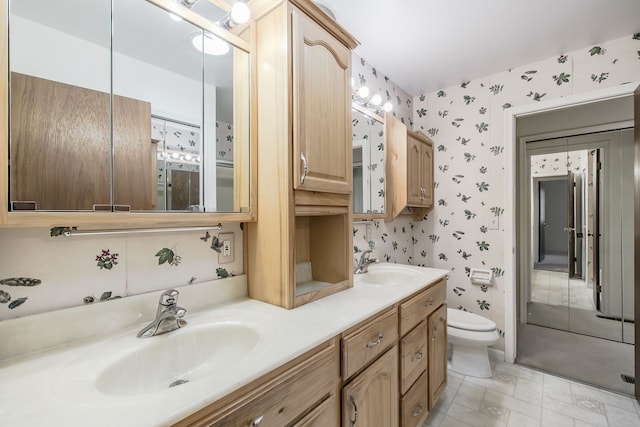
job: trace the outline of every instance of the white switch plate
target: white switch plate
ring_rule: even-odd
[[[222,245],[221,253],[218,254],[218,263],[221,264],[229,263],[234,261],[234,233],[220,233],[218,237],[219,241]]]
[[[488,229],[493,230],[499,230],[499,217],[497,216],[491,215],[489,218],[489,220]]]

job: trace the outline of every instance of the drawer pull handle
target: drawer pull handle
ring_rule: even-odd
[[[433,306],[435,301],[432,299],[426,302],[425,303],[424,305],[428,307],[431,306]]]
[[[349,395],[351,403],[354,409],[353,414],[354,418],[350,420],[351,426],[351,427],[355,426],[356,423],[358,418],[358,410],[353,394],[349,393],[351,394]]]
[[[259,416],[261,417],[256,418],[251,422],[250,427],[257,427],[262,424],[262,422],[264,418],[264,416]]]
[[[413,362],[417,360],[421,360],[423,358],[423,354],[422,350],[419,350],[419,351],[415,353],[411,360]]]
[[[382,343],[383,339],[383,334],[381,331],[378,336],[377,340],[368,342],[366,346],[368,348],[370,348]]]
[[[304,153],[302,152],[300,152],[300,159],[303,163],[303,172],[300,178],[300,185],[304,184],[305,179],[307,175],[308,170],[308,166],[306,157]]]
[[[418,406],[417,410],[414,410],[412,414],[412,417],[416,417],[420,415],[424,412],[424,406],[421,402]]]

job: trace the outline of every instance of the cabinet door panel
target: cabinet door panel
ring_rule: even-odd
[[[293,154],[294,188],[312,191],[350,193],[352,188],[350,109],[350,65],[351,57],[349,49],[337,41],[315,23],[298,11],[293,10],[294,53],[293,90],[294,149]]]
[[[398,377],[398,364],[397,347],[393,347],[386,353],[343,388],[342,409],[342,427],[397,427],[399,420]]]
[[[428,363],[427,324],[424,320],[421,324],[403,338],[401,342],[400,353],[400,393],[404,395],[417,379],[427,369]]]
[[[328,427],[337,426],[338,417],[335,396],[332,395],[299,421],[295,423],[292,427]]]
[[[422,147],[421,158],[422,186],[424,190],[423,195],[424,197],[422,203],[426,206],[430,207],[433,206],[434,190],[433,192],[434,173],[433,169],[434,161],[433,156],[434,152],[432,143],[424,143]]]
[[[428,317],[429,332],[429,407],[429,411],[433,408],[438,398],[446,386],[447,378],[447,307],[445,303]]]
[[[421,159],[421,149],[422,143],[409,135],[408,139],[407,174],[407,203],[410,205],[422,205],[422,193],[421,188],[422,182]]]

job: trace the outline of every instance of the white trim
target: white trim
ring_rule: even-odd
[[[506,109],[504,113],[505,124],[504,129],[505,179],[505,194],[504,260],[505,272],[504,278],[505,288],[505,349],[504,360],[509,363],[514,363],[517,350],[516,331],[517,323],[516,272],[517,260],[515,254],[515,249],[517,244],[515,231],[516,217],[516,190],[515,186],[516,178],[515,172],[516,158],[516,118],[549,111],[633,95],[635,89],[640,85],[640,80],[622,85],[595,91],[568,96]]]

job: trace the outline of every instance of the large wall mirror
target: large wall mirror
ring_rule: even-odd
[[[197,2],[190,10],[173,2],[171,6],[183,19],[159,7],[170,2],[140,0],[10,0],[9,33],[10,94],[9,211],[245,212],[249,212],[250,83],[248,43],[239,43],[236,35],[225,41],[192,22],[212,24],[223,19],[228,12],[208,1]]]
[[[353,171],[353,210],[355,219],[362,219],[383,218],[385,211],[385,148],[384,119],[377,115],[354,103],[352,110]]]

